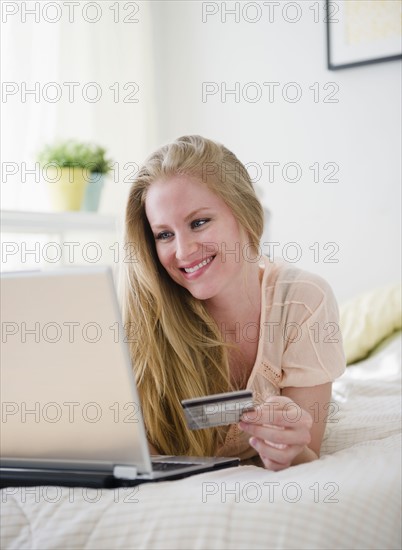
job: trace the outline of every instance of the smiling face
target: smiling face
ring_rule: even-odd
[[[242,252],[247,240],[231,210],[222,199],[209,189],[206,184],[193,177],[180,175],[154,182],[148,190],[145,203],[146,215],[154,235],[159,261],[173,280],[186,289],[197,299],[208,300],[230,294],[234,296],[243,276],[244,260]]]

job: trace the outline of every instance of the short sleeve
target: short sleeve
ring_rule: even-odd
[[[310,387],[333,381],[345,371],[346,362],[339,322],[339,312],[337,303],[330,285],[321,277],[301,271],[302,275],[290,285],[288,295],[288,302],[293,303],[303,304],[305,312],[302,319],[295,314],[292,318],[291,309],[287,316],[284,331],[284,350],[282,358],[280,388],[289,387]]]

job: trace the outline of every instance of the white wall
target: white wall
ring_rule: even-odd
[[[230,14],[222,23],[222,2],[212,2],[220,12],[202,21],[203,2],[155,2],[152,6],[158,129],[155,147],[184,134],[195,133],[218,140],[234,151],[243,163],[258,163],[261,167],[259,183],[265,204],[271,212],[268,240],[281,243],[275,251],[281,252],[288,242],[298,242],[302,256],[296,266],[321,274],[329,281],[341,302],[371,288],[398,281],[400,277],[400,168],[401,155],[400,62],[389,62],[333,72],[326,69],[326,41],[323,6],[321,1],[319,22],[314,23],[313,2],[297,2],[303,8],[300,22],[289,23],[276,11],[273,23],[269,23],[267,12],[263,10],[260,22],[248,23],[242,15],[238,24]],[[224,103],[219,93],[202,101],[202,82],[216,82],[221,93],[223,82],[232,90],[238,81],[242,91],[248,82],[256,82],[262,90],[261,100],[249,103],[241,95],[238,104],[233,95],[227,95]],[[301,180],[295,183],[285,181],[279,172],[271,184],[265,162],[297,163],[302,171]],[[293,103],[284,100],[281,91],[288,82],[297,82],[303,92],[300,101]],[[325,183],[322,179],[332,171],[323,167],[329,161],[339,166],[336,183]],[[334,82],[338,90],[333,96],[337,103],[324,103],[323,99],[336,88],[323,89],[327,82]],[[268,89],[262,82],[280,82],[271,104],[268,98]],[[308,168],[318,162],[322,170],[321,182],[313,182],[313,171]],[[321,95],[319,102],[314,102],[313,91],[308,88],[317,82]],[[334,257],[339,263],[327,263],[323,259],[334,250],[339,248]],[[257,178],[256,165],[250,165],[250,176]],[[309,248],[315,244],[320,253],[318,259]],[[253,88],[245,89],[246,97],[253,98]],[[245,18],[252,19],[257,12],[250,9]],[[296,248],[287,248],[288,254],[294,256]],[[325,251],[325,243],[336,243]],[[290,169],[288,174],[291,179],[295,173]],[[229,9],[235,2],[225,2]]]
[[[69,23],[65,5],[60,23],[47,23],[42,15],[37,23],[32,15],[21,23],[21,11],[9,17],[2,29],[2,81],[26,82],[29,89],[35,83],[78,81],[81,87],[92,80],[102,85],[103,100],[95,104],[77,99],[71,105],[65,96],[58,102],[23,100],[18,93],[2,105],[2,162],[26,162],[31,168],[41,144],[60,138],[92,139],[106,146],[120,167],[119,179],[109,178],[99,212],[116,214],[121,225],[130,183],[122,181],[131,172],[131,162],[139,164],[154,148],[183,134],[196,133],[223,142],[248,166],[272,218],[263,239],[281,243],[274,253],[296,254],[296,248],[286,248],[287,243],[298,242],[302,256],[296,265],[323,275],[332,285],[341,302],[363,291],[400,279],[400,168],[401,154],[400,62],[390,62],[333,72],[326,70],[326,42],[323,1],[306,0],[295,2],[302,10],[301,20],[293,24],[284,20],[282,7],[293,3],[284,1],[275,9],[273,22],[269,22],[267,2],[139,1],[138,24],[124,23],[134,4],[121,2],[119,22],[112,20],[117,4],[112,0],[92,3],[102,7],[102,19],[92,24],[84,20],[79,6],[74,23]],[[20,171],[1,185],[2,209],[49,210],[45,189],[30,176],[22,184]],[[140,85],[139,103],[113,102],[109,86],[118,81],[121,87],[132,80]],[[279,169],[270,183],[266,162],[297,163],[303,172],[299,182],[284,181]],[[222,91],[223,84],[233,90],[237,82],[246,96],[227,95],[222,102],[221,93],[202,99],[202,82],[213,82]],[[301,100],[293,104],[282,97],[283,86],[295,81],[302,91]],[[331,174],[323,167],[328,161],[339,165],[338,182],[324,182],[322,178]],[[335,82],[337,103],[322,102],[332,89],[323,90],[328,82]],[[229,9],[239,5],[240,21],[228,13],[222,23],[224,6]],[[260,100],[252,103],[251,81],[263,92]],[[263,82],[280,82],[270,103],[268,89]],[[317,163],[321,168],[321,181],[314,182],[311,166]],[[316,103],[309,87],[316,83],[322,95]],[[256,17],[256,6],[261,8],[261,19],[254,24],[246,21]],[[323,261],[338,246],[334,264]],[[219,12],[202,20],[205,7]],[[40,3],[28,1],[30,9]],[[291,7],[286,16],[295,17]]]
[[[13,93],[4,94],[2,100],[2,141],[1,148],[3,165],[1,190],[2,208],[12,210],[47,211],[51,210],[44,178],[40,176],[39,165],[35,174],[36,156],[44,144],[72,138],[82,141],[92,141],[105,147],[116,168],[108,179],[100,207],[102,213],[124,214],[130,175],[154,144],[154,102],[153,95],[151,25],[149,2],[141,2],[134,14],[135,2],[123,2],[117,12],[117,3],[110,0],[99,2],[82,2],[69,12],[69,2],[40,2],[29,0],[25,2],[9,2],[4,6],[1,42],[1,53],[3,90],[15,88]],[[37,90],[37,94],[25,93],[24,89]],[[13,173],[11,164],[15,164],[16,168]]]

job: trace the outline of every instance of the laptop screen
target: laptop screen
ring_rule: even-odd
[[[81,469],[91,469],[95,466],[112,468],[114,464],[134,465],[140,473],[150,473],[151,467],[145,432],[111,271],[108,267],[74,268],[55,271],[7,273],[1,275],[1,330],[2,334],[1,389],[1,459],[3,465],[77,467]]]

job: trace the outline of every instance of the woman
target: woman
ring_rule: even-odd
[[[198,136],[184,136],[158,150],[145,161],[131,188],[126,211],[126,246],[135,250],[135,259],[126,265],[126,286],[123,309],[126,326],[136,326],[130,348],[151,450],[160,454],[238,456],[244,460],[258,455],[266,469],[277,470],[318,458],[331,396],[331,382],[344,371],[345,361],[338,325],[338,309],[331,289],[323,279],[284,263],[274,263],[260,254],[259,242],[263,231],[263,210],[256,196],[248,173],[237,157],[222,145]],[[244,414],[239,424],[194,431],[187,429],[180,401],[184,399],[246,388],[253,390],[256,412]]]

